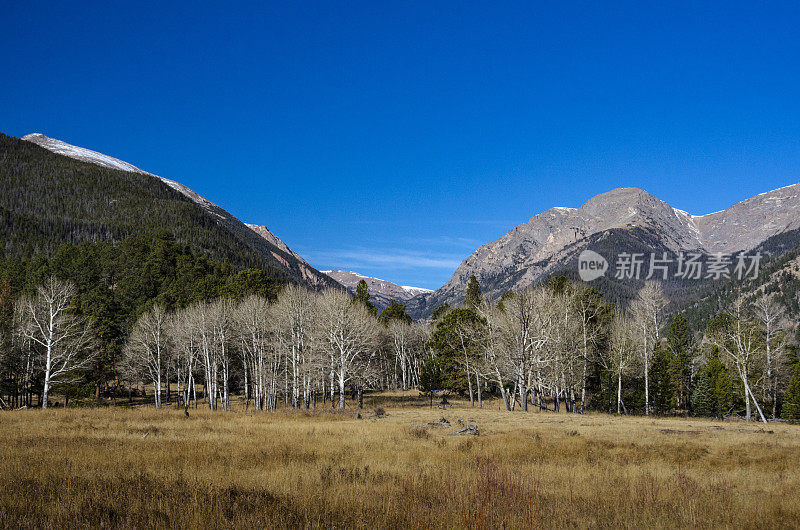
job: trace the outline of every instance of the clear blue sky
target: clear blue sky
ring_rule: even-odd
[[[620,186],[642,187],[676,207],[698,214],[716,211],[746,197],[800,181],[800,13],[796,3],[564,2],[366,2],[228,2],[209,8],[210,2],[6,2],[0,24],[0,131],[16,136],[39,132],[127,160],[147,170],[183,182],[246,221],[266,225],[319,268],[348,268],[408,285],[438,288],[476,247],[551,206],[578,206],[592,195]]]

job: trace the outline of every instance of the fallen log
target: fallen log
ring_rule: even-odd
[[[475,424],[470,424],[466,426],[451,433],[453,435],[478,435],[479,433],[478,426]]]

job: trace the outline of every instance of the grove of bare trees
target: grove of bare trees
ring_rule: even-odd
[[[331,408],[362,407],[364,393],[375,390],[421,390],[432,400],[435,392],[465,395],[471,406],[483,407],[486,397],[497,397],[500,408],[578,413],[591,409],[614,413],[732,415],[740,410],[749,422],[754,408],[760,420],[778,417],[781,403],[797,399],[786,395],[794,351],[784,310],[766,295],[751,302],[741,295],[727,311],[721,311],[702,333],[691,333],[682,314],[666,315],[667,299],[659,283],[647,281],[626,309],[609,305],[595,289],[559,279],[503,295],[497,302],[484,301],[476,280],[470,282],[470,304],[458,308],[441,307],[430,321],[413,322],[398,302],[384,315],[378,315],[363,293],[355,298],[343,290],[314,291],[294,285],[285,286],[274,299],[255,294],[196,302],[170,310],[157,302],[144,309],[132,325],[118,361],[116,378],[147,396],[157,409],[172,401],[187,408],[203,403],[211,410],[230,410],[233,395],[257,411],[272,411],[280,406],[298,409]],[[29,389],[38,388],[42,407],[46,408],[54,385],[70,384],[95,357],[91,320],[73,311],[76,293],[73,285],[50,277],[35,292],[19,298],[14,307],[14,358],[0,361],[16,370],[12,375]]]

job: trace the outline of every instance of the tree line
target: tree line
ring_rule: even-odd
[[[145,391],[156,408],[171,400],[184,406],[228,410],[233,396],[241,396],[247,407],[267,411],[282,406],[300,408],[362,406],[365,391],[414,388],[430,398],[447,393],[465,395],[472,406],[483,407],[486,397],[497,397],[501,407],[509,411],[534,409],[580,413],[590,410],[621,414],[670,414],[721,417],[740,413],[747,419],[800,419],[800,366],[784,307],[768,295],[751,302],[744,295],[712,319],[702,334],[692,334],[683,314],[668,315],[661,285],[647,282],[626,309],[607,302],[597,289],[559,277],[503,296],[496,302],[483,300],[477,279],[470,278],[463,307],[440,306],[428,321],[414,323],[398,301],[379,314],[370,302],[366,283],[359,285],[354,296],[337,289],[315,291],[296,285],[276,286],[253,271],[240,271],[197,258],[164,234],[149,241],[136,240],[102,250],[114,258],[92,274],[79,257],[98,249],[68,247],[35,272],[26,267],[28,280],[36,278],[36,286],[11,297],[8,279],[0,288],[6,333],[1,366],[5,406],[33,405],[33,395],[46,408],[55,387],[65,397],[76,393],[75,388],[110,386],[117,397]],[[129,247],[139,248],[145,261],[125,274],[111,266],[131,258]],[[160,280],[138,299],[133,298],[147,272]],[[89,301],[99,297],[94,288],[111,295],[99,308]],[[59,270],[82,280],[59,279]],[[125,306],[112,320],[106,312]]]
[[[31,304],[49,296],[39,291],[52,287],[49,280],[54,277],[67,286],[69,304],[59,313],[89,324],[91,338],[91,362],[85,361],[64,381],[57,383],[57,393],[65,398],[100,403],[119,394],[121,386],[118,367],[128,336],[139,315],[157,304],[172,310],[203,300],[214,300],[222,296],[236,298],[256,293],[273,300],[280,287],[270,272],[259,269],[244,269],[194,253],[190,247],[178,243],[167,231],[128,237],[117,243],[99,242],[61,245],[52,255],[38,254],[29,258],[10,256],[0,259],[0,406],[11,407],[32,406],[43,401],[44,373],[38,359],[41,352],[27,340],[22,340],[22,301],[28,302],[28,316],[38,307]]]

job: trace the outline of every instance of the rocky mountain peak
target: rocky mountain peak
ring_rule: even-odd
[[[637,188],[619,188],[594,196],[577,208],[555,207],[533,216],[525,223],[516,226],[498,239],[480,246],[473,254],[464,260],[447,283],[433,293],[418,296],[409,303],[418,316],[428,314],[441,303],[460,304],[469,277],[475,274],[490,298],[509,290],[518,289],[535,282],[573,259],[590,238],[603,234],[630,232],[640,244],[657,245],[661,251],[698,251],[708,253],[733,253],[752,249],[771,237],[800,227],[800,184],[794,184],[744,200],[723,211],[698,217],[675,208],[644,190]]]

